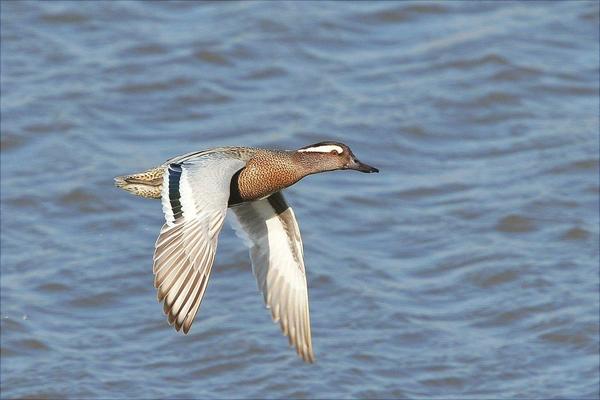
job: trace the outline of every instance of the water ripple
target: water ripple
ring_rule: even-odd
[[[2,55],[1,198],[1,387],[6,398],[495,398],[598,397],[599,236],[598,3],[585,1],[548,3],[322,2],[111,2],[1,2]],[[381,169],[380,175],[342,172],[310,176],[285,192],[302,228],[316,364],[301,364],[265,309],[252,274],[247,250],[227,226],[221,233],[215,266],[202,306],[188,336],[174,331],[165,320],[153,286],[152,249],[163,220],[160,202],[135,198],[113,187],[112,177],[152,167],[177,154],[223,145],[293,148],[328,139],[347,142],[360,159]]]

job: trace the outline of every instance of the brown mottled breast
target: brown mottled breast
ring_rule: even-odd
[[[235,185],[235,178],[237,175],[237,188],[239,196],[242,201],[248,201],[260,199],[294,184],[306,174],[302,165],[294,162],[293,152],[283,151],[259,151],[247,162],[246,167],[239,172],[234,178],[231,185]]]

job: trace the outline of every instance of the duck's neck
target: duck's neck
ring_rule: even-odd
[[[318,158],[311,154],[301,153],[294,151],[258,151],[239,174],[237,181],[237,186],[241,200],[248,201],[260,199],[294,184],[305,176],[319,172],[323,170],[319,165]]]
[[[303,177],[309,175],[338,169],[337,163],[331,163],[332,159],[324,156],[323,153],[315,152],[300,152],[296,151],[291,155],[295,160],[294,164],[298,166],[301,171]]]

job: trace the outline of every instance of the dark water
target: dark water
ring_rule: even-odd
[[[599,138],[599,2],[290,3],[232,3],[30,2],[2,1],[1,6],[1,397],[96,398],[196,397],[201,398],[448,398],[504,398],[599,397]],[[215,268],[203,305],[189,336],[178,335],[166,322],[152,286],[151,260],[153,245],[163,219],[159,202],[137,198],[113,188],[112,176],[144,170],[180,153],[226,144],[294,148],[327,139],[347,142],[361,159],[382,169],[379,175],[337,172],[308,178],[287,191],[303,232],[317,364],[305,365],[297,357],[263,308],[243,245],[227,226],[222,233]]]

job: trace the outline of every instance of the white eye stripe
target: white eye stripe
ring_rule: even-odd
[[[343,148],[339,146],[335,145],[320,145],[322,146],[311,147],[303,149],[298,150],[298,152],[315,152],[328,153],[335,150],[336,151],[340,154],[343,153]]]

